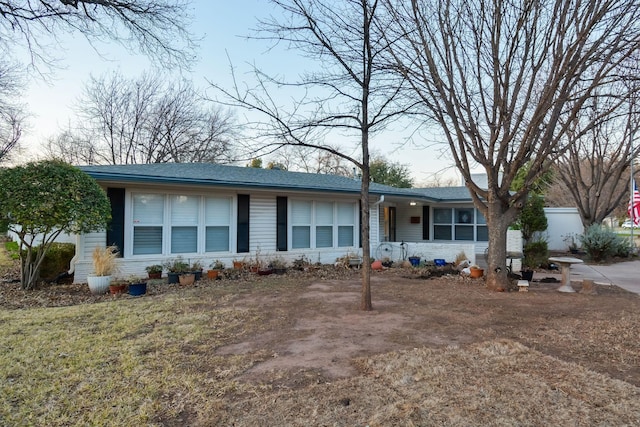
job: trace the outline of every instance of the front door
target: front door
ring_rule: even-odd
[[[396,207],[384,207],[384,240],[394,242],[396,241]]]

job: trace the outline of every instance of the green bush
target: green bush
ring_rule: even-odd
[[[600,224],[594,224],[588,227],[581,239],[582,247],[593,261],[602,261],[613,256],[628,257],[632,251],[632,246],[629,240],[619,235],[609,228],[601,226]]]
[[[75,244],[71,243],[52,243],[43,260],[40,271],[40,278],[45,279],[53,279],[62,273],[67,272],[70,267],[70,263],[75,253]]]
[[[524,266],[531,269],[539,267],[542,265],[547,264],[549,255],[548,250],[548,245],[547,241],[542,238],[534,238],[534,239],[526,243],[523,248],[524,258],[523,262]]]

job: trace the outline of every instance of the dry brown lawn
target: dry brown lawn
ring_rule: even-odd
[[[639,297],[615,287],[598,287],[598,295],[556,293],[557,284],[533,284],[529,293],[487,291],[481,281],[453,276],[430,279],[420,278],[416,271],[396,269],[374,274],[372,281],[374,312],[358,311],[360,283],[357,272],[322,269],[312,273],[292,272],[284,276],[245,277],[240,280],[204,281],[189,289],[159,283],[150,285],[150,293],[143,297],[92,297],[82,285],[61,285],[27,294],[6,283],[0,292],[0,381],[0,425],[54,425],[325,426],[542,426],[640,425],[640,384]]]

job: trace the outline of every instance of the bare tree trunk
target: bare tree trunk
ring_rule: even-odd
[[[370,247],[370,210],[369,197],[370,175],[369,160],[368,137],[368,133],[363,133],[362,140],[362,150],[363,154],[362,171],[361,202],[361,218],[363,263],[362,268],[362,281],[361,304],[361,309],[365,311],[373,310],[372,301],[370,280],[371,270]]]
[[[486,219],[488,228],[489,242],[487,258],[488,268],[486,274],[486,288],[493,290],[504,290],[508,282],[506,266],[506,246],[507,232],[510,222],[506,221],[504,215],[498,212],[499,208],[489,209],[489,214]]]

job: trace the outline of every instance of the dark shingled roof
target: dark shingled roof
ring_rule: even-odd
[[[99,181],[204,185],[253,188],[282,189],[303,191],[308,190],[322,192],[360,193],[361,180],[336,175],[307,173],[203,163],[158,163],[160,164],[80,166],[80,169]],[[412,197],[434,201],[472,201],[466,187],[411,189],[396,188],[371,182],[369,194],[405,197]]]

